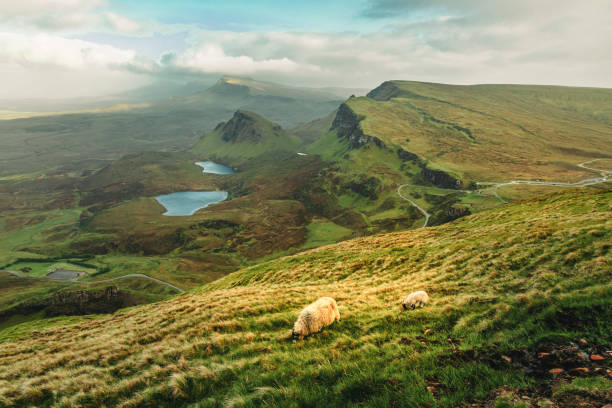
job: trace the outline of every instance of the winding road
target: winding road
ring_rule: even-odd
[[[495,197],[502,203],[509,203],[497,194],[497,189],[504,186],[513,185],[537,185],[563,187],[585,187],[597,184],[604,183],[609,181],[608,177],[612,175],[612,171],[588,167],[587,165],[602,159],[595,159],[589,161],[577,164],[577,166],[586,170],[599,173],[600,177],[590,178],[584,179],[575,183],[563,182],[529,181],[531,180],[515,180],[507,182],[477,182],[476,184],[480,186],[489,186],[492,190]],[[398,187],[397,194],[403,199],[407,201],[421,212],[426,217],[422,228],[426,227],[431,216],[428,212],[413,201],[401,194],[401,189],[410,186],[415,186],[410,184],[403,184]],[[472,190],[459,190],[439,188],[439,189],[457,192],[472,193]],[[424,186],[417,186],[418,187],[426,187]]]
[[[63,280],[59,279],[55,279],[44,277],[35,277],[31,276],[23,275],[16,271],[6,270],[0,270],[0,272],[4,272],[22,278],[27,279],[44,280],[48,280],[56,282],[62,282],[84,284],[89,285],[110,282],[126,278],[140,278],[147,279],[166,286],[171,288],[175,290],[179,293],[184,293],[184,290],[174,285],[164,281],[149,276],[144,274],[134,273],[136,274],[128,274],[118,277],[109,279],[94,281],[79,281],[76,279],[69,279]]]
[[[408,186],[412,186],[409,184],[403,184],[405,185],[400,185],[397,190],[398,195],[403,199],[407,201],[421,212],[425,217],[424,223],[422,227],[422,228],[426,227],[429,221],[431,215],[421,207],[412,200],[406,197],[401,194],[401,189]]]

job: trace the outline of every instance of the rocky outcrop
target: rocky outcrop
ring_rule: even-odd
[[[420,162],[420,158],[415,154],[407,151],[403,149],[399,146],[396,151],[399,158],[403,161],[409,161]]]
[[[219,124],[215,130],[219,131],[223,141],[233,143],[239,143],[243,142],[256,143],[260,142],[266,136],[262,133],[262,129],[258,123],[260,119],[255,114],[246,111],[238,110],[228,122]],[[278,125],[271,125],[271,133],[275,136],[280,137],[282,133],[282,128]]]
[[[459,189],[462,184],[460,180],[458,180],[447,173],[443,171],[439,170],[435,170],[423,167],[421,171],[421,176],[426,180],[439,187],[453,189]]]
[[[375,143],[377,146],[382,147],[384,146],[383,142],[378,138],[366,135],[362,131],[360,124],[364,117],[355,113],[345,102],[339,108],[331,126],[330,130],[336,130],[338,138],[348,140],[350,149],[357,149],[365,146],[371,142]]]
[[[24,302],[10,309],[0,312],[0,322],[8,318],[13,315],[26,315],[38,312],[44,309],[46,316],[71,315],[79,315],[105,313],[111,313],[121,308],[131,306],[138,304],[128,294],[121,291],[115,286],[109,286],[103,289],[91,290],[63,291],[57,292],[47,299]]]
[[[464,206],[460,206],[454,205],[456,206],[451,206],[448,210],[448,215],[451,219],[455,219],[466,216],[471,214],[470,209]]]

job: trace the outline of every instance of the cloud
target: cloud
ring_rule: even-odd
[[[95,30],[105,30],[124,33],[137,33],[143,29],[142,24],[124,16],[108,11],[109,5],[108,0],[19,0],[0,2],[0,22],[3,26],[21,30],[33,30],[47,32],[63,32],[82,29]]]
[[[138,58],[133,51],[122,50],[106,45],[98,44],[75,39],[69,39],[54,35],[44,34],[28,34],[0,33],[0,62],[29,66],[53,67],[77,70],[86,70],[90,68],[109,68],[135,62]]]
[[[212,43],[206,43],[190,49],[179,55],[172,53],[166,54],[160,59],[161,68],[167,68],[173,71],[178,71],[183,70],[190,73],[201,73],[208,74],[212,73],[238,75],[250,75],[260,73],[273,73],[284,74],[297,71],[300,67],[297,63],[286,57],[257,60],[250,56],[246,55],[231,56],[226,54],[224,50],[220,45]]]
[[[24,0],[14,5],[0,4],[0,19],[35,23],[48,28],[22,32],[15,30],[0,35],[0,63],[14,71],[19,65],[30,72],[67,71],[96,80],[94,74],[106,78],[136,78],[182,78],[228,74],[251,76],[260,79],[308,86],[342,86],[371,88],[388,79],[403,79],[463,84],[478,83],[534,83],[612,87],[612,48],[609,44],[612,28],[607,20],[612,11],[612,1],[596,0],[584,3],[544,0],[535,3],[526,0],[502,1],[467,0],[460,2],[448,0],[370,0],[361,14],[371,20],[382,21],[379,30],[331,33],[283,31],[238,32],[201,29],[193,26],[169,25],[163,27],[166,36],[181,32],[180,39],[162,47],[158,36],[142,34],[143,23],[133,21],[109,10],[106,1],[45,0],[65,5],[71,11],[61,14],[35,0]],[[65,27],[82,25],[90,29],[102,27],[113,32],[129,32],[137,34],[105,34],[85,36],[80,40],[62,37]],[[60,32],[50,32],[55,26]]]

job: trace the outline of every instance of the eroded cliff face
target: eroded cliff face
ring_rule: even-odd
[[[8,318],[13,315],[26,315],[38,312],[44,310],[47,316],[94,314],[105,313],[111,313],[121,308],[135,305],[139,303],[128,294],[120,290],[115,286],[109,286],[103,289],[70,291],[62,291],[54,293],[51,297],[42,300],[30,301],[22,303],[10,309],[0,312],[0,322]]]
[[[365,117],[356,113],[344,102],[339,108],[331,126],[330,130],[336,130],[338,138],[347,140],[351,149],[367,148],[369,143],[375,143],[379,148],[391,149],[384,142],[377,137],[366,135],[361,128],[360,123]],[[441,170],[436,170],[428,168],[426,162],[417,155],[400,147],[394,148],[400,160],[415,162],[421,169],[420,175],[423,181],[429,182],[436,186],[451,189],[458,189],[462,187],[462,181]],[[397,89],[393,83],[385,84],[373,91],[375,97],[386,98]]]
[[[421,174],[422,177],[436,186],[449,189],[458,189],[462,187],[462,182],[443,171],[439,170],[433,170],[426,167],[422,167]]]
[[[364,134],[359,123],[364,119],[364,117],[355,113],[345,102],[339,108],[331,126],[330,130],[336,130],[338,138],[348,140],[350,149],[356,149],[364,147],[369,143],[374,142],[378,147],[383,147],[384,145],[380,139],[370,136]]]

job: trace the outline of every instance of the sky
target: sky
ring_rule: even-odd
[[[498,83],[545,84],[612,88],[612,0],[311,0],[304,2],[281,0],[18,0],[0,0],[0,99],[41,98],[67,98],[109,95],[161,81],[186,82],[235,75],[299,86],[373,88],[386,80],[399,79],[460,84]]]

